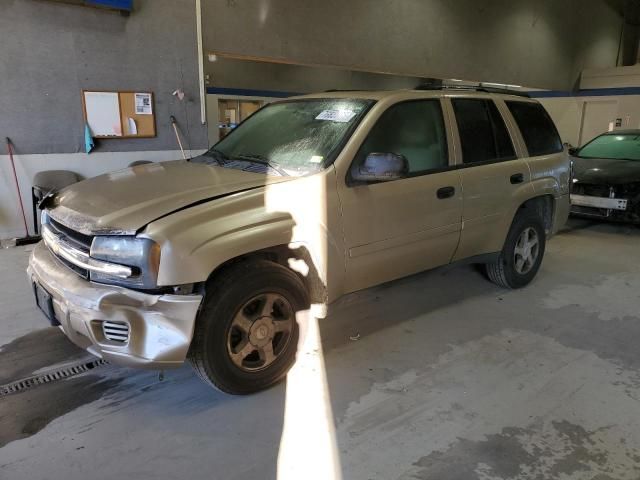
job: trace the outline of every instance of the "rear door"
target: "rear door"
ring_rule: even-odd
[[[512,118],[522,139],[524,155],[530,170],[531,184],[536,196],[547,195],[554,197],[554,206],[553,231],[563,225],[568,215],[569,203],[570,161],[553,121],[543,106],[539,103],[534,101],[512,100],[505,100],[504,104]]]
[[[346,250],[346,291],[354,291],[450,262],[459,240],[462,210],[462,196],[459,172],[451,167],[450,159],[451,143],[440,98],[396,102],[381,112],[354,157],[350,167],[359,166],[370,152],[403,154],[407,159],[410,171],[407,177],[390,182],[354,183],[346,171],[346,182],[338,187],[343,216]]]
[[[499,105],[490,97],[459,96],[450,98],[451,106],[455,119],[459,148],[458,163],[464,195],[461,240],[453,260],[458,260],[478,255],[491,253],[501,250],[512,219],[507,217],[512,215],[514,203],[520,204],[529,197],[531,192],[529,167],[523,158],[519,158],[514,141],[501,112],[503,105]]]

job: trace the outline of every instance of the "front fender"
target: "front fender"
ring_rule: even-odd
[[[291,243],[296,222],[288,212],[268,211],[264,203],[262,190],[249,193],[235,195],[191,208],[171,215],[148,225],[143,235],[154,240],[160,244],[161,254],[158,282],[159,286],[175,285],[205,281],[214,269],[229,259],[271,246]]]

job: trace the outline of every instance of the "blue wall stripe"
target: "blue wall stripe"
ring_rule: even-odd
[[[116,9],[127,10],[131,11],[133,7],[133,0],[85,0],[85,4],[86,3],[90,5],[106,7]]]
[[[606,96],[640,95],[640,87],[621,87],[617,88],[610,88],[588,89],[579,90],[574,92],[566,91],[531,91],[527,93],[533,98],[549,98],[572,97],[604,96]]]
[[[206,91],[209,94],[224,95],[243,96],[266,97],[283,98],[300,95],[300,93],[293,92],[275,91],[267,90],[249,89],[214,87],[207,87]]]
[[[575,96],[575,92],[563,91],[528,91],[529,96],[532,98],[554,98],[567,97],[571,97]]]

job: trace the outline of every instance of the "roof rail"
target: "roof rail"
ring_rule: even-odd
[[[489,93],[513,95],[530,98],[529,92],[517,90],[504,87],[495,87],[484,85],[482,83],[475,85],[468,85],[462,84],[458,85],[442,84],[428,82],[420,84],[413,89],[418,90],[449,90],[472,91]]]
[[[323,93],[342,92],[356,92],[361,91],[363,90],[353,89],[327,89],[329,90],[324,90]]]

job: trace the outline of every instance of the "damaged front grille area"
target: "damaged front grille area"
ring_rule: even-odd
[[[46,224],[52,233],[66,241],[88,255],[89,255],[91,244],[93,237],[76,232],[47,216],[46,219]],[[89,279],[89,270],[71,262],[50,248],[52,253],[60,262],[80,276],[85,279]]]
[[[57,221],[50,217],[46,217],[48,218],[47,222],[54,231],[55,232],[66,237],[67,240],[73,243],[80,248],[88,252],[90,250],[93,239],[93,236],[85,235],[81,233],[75,231],[69,228]]]
[[[598,185],[577,183],[573,185],[572,193],[581,195],[599,197],[603,197],[605,198],[610,197],[611,189],[609,186],[603,185]]]
[[[134,267],[113,263],[91,257],[92,244],[95,239],[86,235],[71,231],[66,227],[61,226],[58,222],[52,223],[50,218],[44,215],[42,227],[42,237],[46,246],[62,263],[84,278],[91,278],[93,274],[112,276],[124,279],[134,276]]]
[[[603,198],[620,199],[626,200],[626,209],[611,209],[580,205],[572,205],[571,212],[576,215],[602,218],[614,221],[629,223],[640,223],[640,183],[634,183],[610,185],[574,183],[572,187],[571,194]]]

